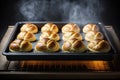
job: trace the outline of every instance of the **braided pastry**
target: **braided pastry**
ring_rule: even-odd
[[[71,23],[69,23],[65,25],[62,27],[62,33],[73,32],[81,33],[80,32],[80,28],[77,24]]]
[[[51,32],[52,31],[48,31],[44,32],[41,34],[40,39],[44,38],[48,38],[56,41],[60,40],[60,38],[59,34]]]
[[[20,39],[15,39],[11,44],[10,42],[9,49],[11,52],[14,52],[27,51],[31,51],[32,49],[32,44],[28,41]]]
[[[85,45],[82,43],[82,41],[74,38],[74,39],[69,40],[63,43],[62,48],[63,51],[66,52],[84,52],[86,49]]]
[[[108,42],[109,41],[103,40],[95,40],[91,42],[90,42],[87,47],[90,51],[95,52],[109,52],[111,48]]]
[[[102,33],[100,32],[89,31],[85,36],[85,40],[88,41],[92,41],[96,39],[103,39],[104,37]]]
[[[97,25],[95,24],[91,24],[93,23],[89,24],[88,24],[83,27],[83,32],[86,33],[90,31],[99,31],[99,29]]]
[[[36,40],[36,36],[32,33],[24,31],[25,32],[21,32],[17,35],[17,39],[22,39],[30,41],[35,41]]]
[[[59,43],[58,42],[47,38],[42,38],[44,39],[39,40],[35,47],[35,50],[39,52],[39,51],[42,52],[40,51],[45,52],[55,52],[59,50],[60,48]]]
[[[72,32],[68,32],[64,34],[63,35],[62,39],[65,41],[75,38],[81,40],[82,40],[82,35],[80,33]]]
[[[58,31],[58,28],[56,24],[50,23],[45,24],[41,29],[41,32],[51,31],[55,33],[59,32]]]
[[[34,24],[31,23],[27,23],[23,25],[20,30],[23,31],[25,31],[33,33],[37,33],[38,31],[38,27]]]

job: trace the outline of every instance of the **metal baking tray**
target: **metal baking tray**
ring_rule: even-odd
[[[38,53],[37,51],[37,53],[34,51],[34,48],[39,39],[40,34],[41,36],[41,32],[40,30],[43,25],[49,22],[32,22],[30,21],[29,23],[32,23],[38,26],[39,32],[35,34],[37,39],[35,42],[32,42],[33,48],[33,50],[30,52],[10,52],[9,49],[9,45],[12,41],[16,39],[16,37],[20,31],[20,29],[23,24],[28,23],[28,22],[29,21],[25,21],[23,22],[18,22],[16,23],[13,31],[11,35],[9,36],[11,36],[8,41],[6,46],[3,52],[3,55],[5,55],[7,59],[11,61],[12,60],[112,60],[114,57],[115,52],[116,54],[116,49],[115,49],[113,44],[112,43],[111,38],[110,40],[109,33],[108,35],[106,29],[103,24],[99,22],[100,23],[94,23],[97,24],[99,26],[100,32],[102,32],[104,36],[104,39],[108,41],[109,41],[109,42],[111,46],[111,51],[107,53],[102,53],[100,52],[96,53],[88,51],[86,51],[82,53],[66,53],[61,51],[63,50],[58,51],[60,52],[50,53],[42,52]],[[59,33],[60,37],[61,40],[59,42],[60,46],[60,50],[63,43],[62,40],[62,35],[61,30],[62,26],[70,22],[51,22],[57,25],[59,29]],[[87,41],[84,40],[84,38],[85,34],[82,31],[82,29],[85,24],[84,25],[79,23],[80,22],[76,22],[76,24],[80,26],[80,31],[81,29],[80,33],[83,37],[83,44],[84,42],[86,46],[87,45]]]

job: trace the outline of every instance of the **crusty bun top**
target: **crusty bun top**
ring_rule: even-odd
[[[25,25],[24,23],[20,30],[23,31],[25,31],[33,33],[37,33],[38,31],[38,27],[34,24],[30,23],[26,23]]]
[[[77,24],[73,23],[69,23],[65,25],[62,27],[62,33],[72,32],[76,32],[79,33],[80,32],[80,28]]]

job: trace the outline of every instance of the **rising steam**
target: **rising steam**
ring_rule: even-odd
[[[20,2],[19,8],[20,12],[24,17],[27,20],[35,20],[44,21],[42,20],[47,21],[66,21],[75,22],[79,22],[83,24],[89,22],[93,22],[100,21],[100,16],[103,10],[102,3],[101,5],[99,0],[28,0],[24,0]]]

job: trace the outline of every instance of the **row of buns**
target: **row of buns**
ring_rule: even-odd
[[[55,52],[59,51],[60,47],[59,43],[57,41],[61,40],[60,39],[60,37],[58,33],[59,29],[58,29],[57,25],[56,25],[52,23],[48,23],[44,25],[41,29],[41,34],[39,38],[39,40],[35,46],[35,51],[38,52]]]
[[[69,23],[65,25],[61,28],[62,36],[62,37],[60,40],[59,30],[58,26],[56,24],[52,23],[46,23],[45,25],[41,27],[41,34],[38,41],[35,46],[35,51],[40,52],[55,52],[60,50],[60,46],[63,52],[83,52],[87,50],[94,52],[106,52],[110,51],[110,46],[108,42],[109,41],[104,40],[104,36],[103,35],[100,31],[98,26],[95,24],[88,24],[84,26],[82,30],[80,28],[77,24],[73,23]],[[39,30],[38,29],[37,25],[31,23],[27,23],[21,26],[23,27],[20,28],[20,32],[17,36],[15,40],[11,42],[9,46],[9,50],[12,52],[21,51],[31,51],[33,49],[32,42],[36,41],[37,38],[36,38],[35,34],[37,34]],[[83,36],[79,33],[82,31],[85,35],[84,39],[89,43],[86,46],[83,42]],[[59,42],[61,39],[63,43],[61,47],[59,43]]]
[[[66,25],[62,27],[62,36],[63,34],[62,38],[63,42],[62,49],[64,52],[83,52],[87,49],[86,48],[83,42],[82,43],[82,39],[83,39],[81,34],[80,33],[80,28],[77,24],[69,23],[70,24],[66,24]]]
[[[89,50],[93,52],[109,52],[111,49],[110,45],[108,41],[104,39],[104,35],[103,34],[100,30],[98,26],[95,24],[87,24],[87,25],[83,27],[83,31],[85,34],[85,40],[88,41],[87,47],[88,49]]]
[[[25,51],[23,52],[30,51],[34,48],[33,47],[32,42],[37,40],[36,39],[35,33],[39,32],[38,31],[38,28],[35,24],[27,23],[23,25],[22,26],[20,29],[20,31],[16,37],[14,41],[11,42],[9,46],[9,50],[12,52],[18,52]]]

